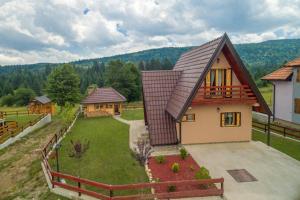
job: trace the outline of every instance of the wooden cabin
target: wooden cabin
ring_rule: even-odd
[[[271,112],[240,58],[226,34],[223,36],[193,49],[181,55],[179,59],[172,70],[150,71],[143,71],[142,75],[143,99],[144,103],[145,123],[148,127],[151,145],[187,144],[204,143],[231,142],[250,141],[252,132],[252,110],[258,111],[271,115]]]
[[[55,106],[50,99],[46,96],[37,96],[39,97],[35,97],[32,101],[31,100],[28,106],[28,109],[31,114],[40,114],[47,113],[54,114],[55,110]]]
[[[94,90],[90,90],[88,91],[89,93],[87,97],[82,101],[82,105],[84,116],[89,117],[104,116],[117,115],[121,114],[121,113],[123,109],[123,104],[126,100],[127,99],[114,89],[112,88],[95,88]]]

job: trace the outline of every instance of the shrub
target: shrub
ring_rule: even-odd
[[[180,151],[180,157],[184,160],[188,155],[188,153],[186,149],[185,148],[181,148]]]
[[[153,150],[152,149],[151,145],[150,145],[148,140],[143,139],[139,139],[137,143],[137,148],[135,148],[135,150],[134,155],[137,160],[140,164],[142,166],[144,166],[147,161],[148,158]]]
[[[156,155],[155,159],[158,164],[162,164],[165,163],[165,156],[161,155],[157,156]]]
[[[179,163],[173,163],[171,167],[171,169],[174,173],[178,173],[180,168]]]
[[[176,186],[174,185],[169,185],[167,191],[170,192],[175,192],[176,190]]]
[[[202,167],[199,169],[200,170],[196,172],[195,177],[197,179],[210,179],[211,178],[209,174],[209,172],[205,167]]]

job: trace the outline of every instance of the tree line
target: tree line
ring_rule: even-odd
[[[0,73],[0,101],[1,105],[5,105],[9,106],[16,105],[20,106],[27,105],[28,103],[34,96],[47,95],[59,105],[64,106],[67,101],[72,104],[80,101],[86,94],[87,87],[94,84],[100,87],[112,87],[117,90],[130,101],[137,101],[141,99],[141,70],[157,70],[172,69],[173,65],[168,58],[160,60],[158,59],[152,59],[148,61],[141,61],[138,63],[126,62],[119,60],[113,60],[106,63],[94,61],[91,67],[78,67],[74,64],[52,65],[45,65],[44,67],[37,70],[32,70],[24,68],[17,68],[12,71],[4,73]],[[68,88],[72,93],[67,93]]]

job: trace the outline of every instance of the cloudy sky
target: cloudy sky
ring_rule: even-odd
[[[21,64],[43,62],[61,62],[87,58],[92,58],[119,54],[152,48],[171,46],[181,46],[198,45],[221,35],[226,31],[234,43],[260,42],[271,39],[292,38],[300,38],[300,0],[227,0],[223,1],[213,0],[103,0],[0,0],[0,65],[11,64]]]

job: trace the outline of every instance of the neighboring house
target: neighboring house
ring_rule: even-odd
[[[50,99],[46,96],[37,96],[39,97],[35,97],[32,101],[29,102],[28,109],[30,113],[39,114],[43,113],[47,113],[54,114],[55,110],[55,106]]]
[[[142,77],[143,95],[144,103],[145,123],[148,127],[151,145],[161,145],[182,143],[183,144],[224,142],[245,141],[251,141],[252,125],[252,110],[262,112],[270,115],[272,114],[270,110],[249,74],[226,34],[223,36],[193,49],[181,55],[173,70],[157,71],[142,71]]]
[[[262,80],[269,80],[273,85],[273,112],[275,119],[279,119],[297,123],[300,123],[300,57],[287,63],[279,69],[263,77]]]
[[[92,90],[89,90],[89,94],[88,95],[82,102],[83,111],[85,116],[88,117],[102,116],[113,115],[118,115],[122,112],[123,106],[123,104],[126,100],[127,99],[114,89],[112,88],[96,88]]]

